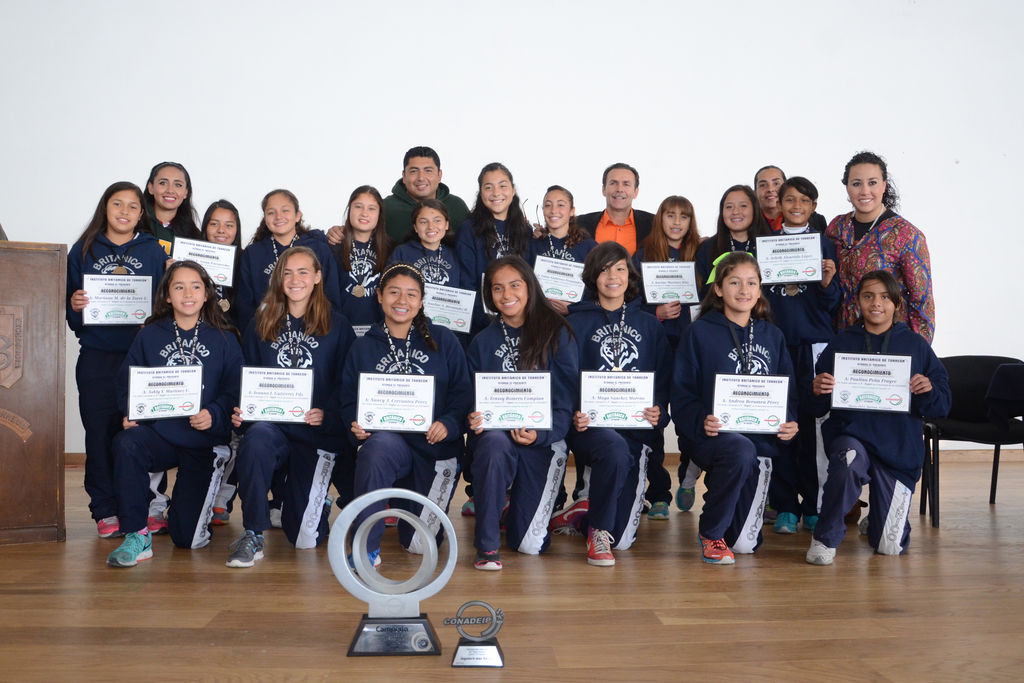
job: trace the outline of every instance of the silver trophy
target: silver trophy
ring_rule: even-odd
[[[364,614],[348,651],[348,656],[401,655],[440,655],[441,649],[435,632],[426,614],[420,612],[420,600],[433,596],[444,587],[454,572],[458,554],[454,527],[444,511],[432,501],[420,494],[406,489],[388,488],[370,492],[357,498],[344,508],[333,524],[328,543],[328,555],[334,575],[350,594],[368,604],[368,612]],[[390,516],[397,517],[411,524],[422,541],[423,553],[420,567],[411,578],[400,581],[387,578],[378,573],[368,558],[366,541],[370,530],[377,521]],[[358,515],[368,506],[381,501],[398,498],[423,505],[423,516],[435,515],[441,522],[448,542],[447,562],[438,576],[433,576],[438,564],[438,548],[434,534],[420,516],[416,516],[407,510],[392,508],[373,513],[359,525],[352,539],[352,560],[355,570],[348,564],[346,542],[350,528]]]

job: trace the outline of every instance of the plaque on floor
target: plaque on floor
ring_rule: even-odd
[[[478,667],[499,668],[504,666],[503,653],[496,637],[504,622],[503,610],[494,608],[487,602],[477,600],[464,603],[453,618],[446,618],[443,624],[455,626],[460,635],[459,643],[453,656],[452,667]],[[478,629],[480,634],[474,634]]]

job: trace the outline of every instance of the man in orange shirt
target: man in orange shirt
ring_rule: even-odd
[[[577,223],[592,234],[597,242],[614,241],[624,246],[632,256],[651,230],[653,215],[647,212],[633,209],[632,203],[638,193],[639,179],[637,170],[628,164],[619,162],[611,165],[604,172],[602,182],[602,193],[606,200],[606,207],[604,211],[590,213],[578,216]]]

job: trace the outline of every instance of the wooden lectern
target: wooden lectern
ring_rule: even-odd
[[[0,241],[0,544],[65,540],[64,498],[65,302],[67,255],[65,245]]]

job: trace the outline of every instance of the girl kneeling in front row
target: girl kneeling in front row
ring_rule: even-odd
[[[797,434],[795,385],[792,379],[792,364],[782,332],[768,321],[770,308],[761,290],[760,272],[756,260],[747,252],[732,252],[718,262],[713,283],[701,306],[701,316],[690,326],[675,356],[672,390],[672,413],[681,441],[680,446],[705,472],[704,508],[699,520],[699,540],[704,562],[715,564],[734,564],[734,552],[753,553],[762,541],[761,530],[773,460],[778,454],[781,441],[789,441]],[[775,434],[745,434],[722,430],[723,423],[712,411],[716,374],[784,375],[790,377],[786,420]]]
[[[910,358],[910,413],[882,412],[832,408],[829,419],[823,423],[822,432],[829,460],[828,473],[822,496],[822,508],[806,558],[807,562],[818,565],[832,564],[838,546],[845,535],[844,515],[857,501],[864,485],[870,483],[867,536],[870,544],[879,554],[898,555],[906,551],[910,535],[909,514],[912,494],[923,465],[922,417],[944,417],[952,405],[947,372],[925,339],[895,317],[903,312],[903,298],[896,278],[886,270],[866,273],[858,285],[857,300],[861,313],[860,320],[837,336],[823,352],[817,364],[813,390],[818,399],[816,412],[821,416],[829,410],[829,400],[835,386],[834,361],[836,352],[904,355]]]
[[[109,555],[106,562],[113,567],[130,567],[152,556],[152,539],[147,527],[150,473],[178,467],[167,520],[172,540],[177,547],[197,549],[209,544],[214,497],[220,487],[224,467],[230,455],[231,409],[237,399],[242,358],[235,330],[225,323],[216,299],[213,282],[201,265],[191,261],[174,262],[162,278],[154,303],[153,314],[135,338],[118,375],[117,387],[120,405],[125,406],[124,430],[114,439],[115,475],[119,515],[123,529],[130,530],[121,546]],[[152,367],[202,365],[201,410],[194,416],[149,420],[134,419],[136,408],[128,404],[130,366]]]
[[[355,343],[346,361],[342,382],[347,389],[341,411],[346,425],[350,424],[353,441],[360,446],[356,461],[354,496],[394,485],[415,491],[429,498],[446,512],[458,480],[458,457],[463,452],[464,417],[471,408],[473,391],[462,346],[451,330],[429,323],[423,311],[424,281],[420,271],[405,263],[396,263],[385,270],[376,290],[384,318]],[[357,413],[357,389],[360,373],[427,375],[434,377],[434,414],[426,433],[368,432],[359,425]],[[422,553],[424,540],[414,535],[412,526],[402,519],[398,527],[400,543],[411,552]],[[374,526],[367,541],[369,559],[379,565],[380,540],[385,530],[382,519]],[[405,507],[422,518],[436,535],[441,531],[440,521],[429,511],[424,513],[420,505],[396,500],[393,505]],[[357,524],[385,506],[382,501],[365,509],[356,520]]]

